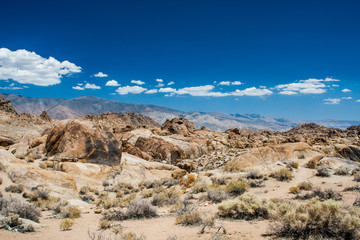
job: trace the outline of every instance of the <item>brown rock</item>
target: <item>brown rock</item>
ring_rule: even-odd
[[[18,115],[18,114],[10,101],[11,100],[3,99],[1,96],[0,98],[0,111],[9,113],[13,114]]]
[[[193,133],[195,128],[193,123],[184,118],[178,117],[177,117],[171,120],[166,120],[164,124],[162,125],[161,130],[165,130],[172,134],[177,134],[187,136],[191,133]]]
[[[122,151],[121,142],[117,140],[113,133],[110,131],[100,123],[96,125],[93,123],[88,121],[72,120],[58,122],[50,132],[46,141],[46,151],[48,156],[54,156],[60,159],[77,158],[86,159],[87,162],[94,163],[99,163],[109,165],[119,165],[120,163]]]

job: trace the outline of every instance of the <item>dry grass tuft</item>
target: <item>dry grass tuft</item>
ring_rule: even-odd
[[[285,168],[281,169],[271,174],[270,177],[276,178],[277,180],[282,181],[289,181],[294,178],[294,176],[289,169]]]

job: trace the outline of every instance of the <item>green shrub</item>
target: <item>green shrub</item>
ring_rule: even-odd
[[[247,188],[249,188],[249,186],[245,181],[241,180],[232,180],[234,181],[230,181],[226,186],[226,192],[231,195],[233,196],[237,196],[242,194],[246,192]]]
[[[218,206],[218,211],[219,209],[218,215],[223,218],[243,219],[248,220],[259,218],[265,218],[265,219],[269,217],[268,206],[267,202],[263,200],[263,201],[259,200],[253,196],[249,195],[244,195],[246,196],[241,196],[235,199],[227,200],[223,202]]]
[[[11,185],[5,188],[6,193],[7,192],[18,193],[22,193],[24,190],[24,186],[21,184],[17,185]]]

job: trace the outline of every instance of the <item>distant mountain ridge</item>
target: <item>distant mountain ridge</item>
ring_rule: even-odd
[[[307,121],[294,120],[283,118],[278,118],[256,114],[230,114],[215,112],[206,113],[200,112],[194,112],[180,111],[164,107],[152,105],[124,103],[100,98],[92,96],[84,96],[72,99],[52,98],[34,98],[11,94],[6,94],[0,93],[0,96],[11,101],[17,112],[21,113],[25,112],[38,115],[46,110],[52,119],[66,119],[78,117],[82,117],[89,114],[96,115],[108,112],[120,113],[129,112],[133,112],[148,116],[161,125],[168,119],[176,117],[183,117],[193,122],[197,128],[204,126],[210,130],[223,131],[232,128],[246,128],[258,130],[266,130],[285,131]],[[341,121],[323,120],[314,122],[327,127],[339,128],[343,129],[353,125],[360,125],[360,121]]]

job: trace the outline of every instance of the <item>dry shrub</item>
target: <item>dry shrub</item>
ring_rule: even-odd
[[[170,189],[166,189],[154,195],[154,196],[151,203],[155,206],[157,206],[161,207],[165,205],[172,205],[176,204],[180,202],[180,192],[176,191],[175,187]]]
[[[88,235],[91,240],[145,240],[145,237],[141,235],[139,236],[132,232],[124,233],[118,233],[114,235],[106,235],[105,232],[92,232],[88,231]]]
[[[313,198],[317,197],[320,201],[324,201],[330,199],[338,201],[342,199],[342,194],[332,189],[327,189],[323,190],[319,188],[318,188],[314,190],[313,191],[312,193],[308,193],[304,195],[300,196],[301,195],[296,196],[296,199],[299,199],[304,200]]]
[[[312,169],[316,169],[319,164],[319,162],[323,157],[322,155],[318,155],[309,160],[306,166],[308,168]]]
[[[128,217],[120,210],[111,209],[106,211],[102,213],[102,219],[112,221],[121,221],[126,219]]]
[[[106,219],[101,219],[99,222],[99,229],[104,230],[111,228],[113,224],[113,222]]]
[[[199,225],[202,223],[202,219],[200,213],[196,210],[187,210],[180,213],[181,214],[176,217],[176,224],[178,224],[186,226],[190,226]]]
[[[281,237],[299,239],[360,239],[360,213],[358,208],[346,209],[341,208],[338,203],[332,200],[328,200],[324,202],[321,202],[317,200],[313,200],[308,202],[296,205],[294,204],[289,204],[286,211],[278,211],[271,216],[275,222],[272,226],[273,234]]]
[[[261,179],[259,180],[248,180],[247,183],[251,188],[260,188],[265,186],[264,182],[265,181]]]
[[[150,189],[146,189],[142,191],[141,194],[144,198],[148,198],[153,196],[155,192],[153,191],[155,190]]]
[[[271,174],[270,177],[276,178],[277,180],[282,181],[288,181],[294,178],[294,176],[289,169],[285,168],[281,169]]]
[[[313,186],[311,182],[305,181],[304,181],[300,183],[296,186],[301,190],[303,190],[307,191],[311,190]]]
[[[79,193],[80,195],[84,195],[88,193],[89,191],[90,193],[90,188],[88,186],[84,186],[80,188]]]
[[[228,193],[224,190],[224,188],[219,185],[213,184],[212,185],[208,187],[207,192],[207,196],[206,196],[208,200],[210,200],[215,203],[218,203],[224,200],[229,198],[230,197]]]
[[[20,219],[18,214],[9,214],[9,215],[1,220],[0,223],[1,228],[4,228],[11,231],[24,233],[27,232],[34,232],[34,227],[33,229],[32,225],[25,226],[23,225],[23,221]]]
[[[334,175],[340,175],[344,176],[349,174],[349,169],[345,166],[341,166],[335,170]]]
[[[317,170],[316,176],[325,177],[330,177],[331,175],[328,168],[326,167],[319,167]]]
[[[38,208],[33,204],[29,203],[24,200],[20,198],[16,198],[11,196],[9,197],[4,197],[0,196],[0,208],[1,212],[4,216],[8,216],[11,214],[16,214],[20,216],[18,217],[29,219],[33,221],[38,222],[41,215],[40,209]]]
[[[81,198],[82,201],[89,202],[93,202],[95,199],[92,195],[88,194],[84,195],[82,195]]]
[[[226,186],[226,192],[231,195],[233,196],[237,196],[242,194],[246,192],[247,188],[249,188],[249,186],[245,181],[241,180],[231,180]]]
[[[62,231],[66,231],[71,230],[72,225],[73,227],[74,221],[75,220],[69,219],[65,219],[61,221],[60,226],[60,230]]]
[[[154,206],[152,206],[150,202],[144,199],[139,199],[141,200],[133,200],[129,205],[127,210],[126,215],[128,218],[134,218],[138,219],[139,218],[149,218],[157,216],[157,211]]]
[[[222,185],[226,185],[227,181],[228,181],[227,177],[211,177],[211,180],[213,184]]]
[[[347,192],[345,191],[351,191],[360,192],[360,187],[357,183],[357,185],[350,187],[345,188],[343,191]]]
[[[21,184],[17,185],[11,185],[5,188],[6,193],[7,192],[18,193],[22,193],[24,190],[24,186]]]
[[[299,163],[294,161],[291,161],[286,164],[288,168],[293,169],[298,169],[299,165]]]
[[[244,195],[246,196],[241,196],[235,199],[228,200],[223,202],[218,206],[218,211],[219,209],[218,215],[223,218],[243,219],[248,220],[259,218],[263,218],[265,219],[269,217],[268,206],[267,202],[264,200],[260,200],[253,196],[249,195]]]
[[[185,175],[180,182],[180,186],[181,185],[186,188],[192,187],[195,183],[197,179],[197,177],[193,174],[188,174],[190,175]]]
[[[289,190],[290,193],[295,194],[299,194],[301,191],[299,187],[290,187]]]
[[[262,174],[260,174],[257,170],[253,170],[249,172],[246,177],[249,179],[261,179],[265,176]]]
[[[68,218],[72,219],[79,218],[81,214],[81,210],[75,206],[70,205],[68,206],[62,207],[60,210],[60,214],[62,217],[63,218]]]
[[[354,181],[359,182],[360,182],[360,174],[358,173],[356,174],[354,174]]]
[[[198,178],[196,182],[192,188],[192,192],[195,193],[205,192],[208,186],[211,182],[208,181],[211,181],[204,178]]]

